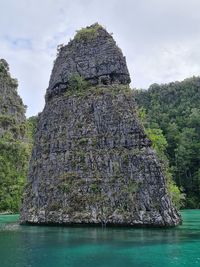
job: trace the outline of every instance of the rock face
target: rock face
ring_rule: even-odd
[[[25,124],[26,120],[25,113],[25,107],[20,97],[17,92],[17,88],[18,84],[16,79],[14,79],[10,76],[8,63],[4,59],[0,59],[0,138],[4,138],[8,134],[12,136],[15,139],[23,139],[25,135]]]
[[[74,75],[79,75],[81,76],[92,85],[117,83],[124,84],[130,83],[130,78],[125,59],[121,51],[117,46],[112,36],[103,28],[98,23],[81,30],[77,33],[74,39],[65,46],[60,46],[59,53],[54,65],[50,80],[49,86],[47,90],[47,99],[57,94],[60,94],[61,91],[65,91],[70,79]]]
[[[21,223],[47,224],[51,223],[66,224],[94,224],[172,226],[179,224],[181,220],[167,193],[165,178],[155,153],[151,148],[151,143],[145,135],[144,130],[137,117],[136,105],[128,85],[130,80],[125,60],[120,49],[116,45],[112,37],[100,25],[96,24],[78,32],[74,39],[66,46],[62,47],[55,62],[46,96],[46,105],[39,117],[30,166],[28,181],[24,194],[24,198],[21,213]]]
[[[20,97],[17,92],[17,81],[10,76],[8,63],[4,59],[0,59],[0,211],[9,211],[18,212],[25,179],[27,175],[27,168],[29,156],[26,132],[26,128],[25,107]]]

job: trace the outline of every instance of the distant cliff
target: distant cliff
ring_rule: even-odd
[[[0,59],[0,211],[10,210],[11,211],[18,211],[22,193],[22,191],[27,171],[28,158],[29,154],[27,145],[26,141],[26,128],[25,107],[22,101],[17,92],[17,80],[12,78],[9,72],[9,68],[8,64],[4,59]]]
[[[181,220],[168,195],[165,178],[155,153],[151,148],[151,142],[145,135],[143,127],[137,118],[136,105],[129,87],[130,79],[125,58],[110,34],[97,23],[77,32],[76,36],[68,45],[61,47],[54,65],[46,95],[46,103],[43,112],[39,115],[38,122],[30,165],[28,180],[25,190],[21,212],[21,223],[47,224],[51,223],[68,224],[77,224],[138,225],[171,226],[179,224]]]

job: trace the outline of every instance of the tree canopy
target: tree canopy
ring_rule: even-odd
[[[165,156],[168,158],[173,179],[180,188],[183,188],[186,198],[185,206],[191,208],[200,208],[200,77],[193,77],[180,82],[175,82],[161,85],[155,84],[151,85],[148,90],[135,90],[135,97],[140,109],[142,109],[146,114],[146,126],[150,129],[158,129],[162,130],[167,143]]]

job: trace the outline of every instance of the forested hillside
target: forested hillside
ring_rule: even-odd
[[[163,133],[166,139],[166,155],[169,159],[170,169],[174,179],[179,187],[181,187],[186,195],[185,207],[200,208],[200,77],[194,77],[180,82],[175,82],[160,85],[156,84],[151,85],[148,90],[135,90],[135,97],[140,109],[140,113],[145,119],[145,127],[151,130],[150,133]]]
[[[0,211],[18,211],[27,170],[30,151],[29,142],[27,136],[27,125],[25,115],[25,107],[17,92],[17,80],[12,78],[9,72],[9,67],[7,62],[2,58],[0,61]]]

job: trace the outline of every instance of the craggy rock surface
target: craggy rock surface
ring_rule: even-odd
[[[9,71],[9,65],[4,59],[0,59],[0,212],[6,213],[18,212],[21,198],[27,173],[27,169],[30,153],[27,134],[27,126],[25,114],[26,107],[24,105],[17,91],[18,84],[16,79],[13,79]]]
[[[51,76],[49,86],[47,92],[47,98],[49,98],[65,89],[68,84],[69,80],[72,75],[77,74],[81,76],[92,84],[94,85],[99,84],[109,84],[116,83],[125,84],[130,83],[130,78],[125,58],[111,35],[103,28],[97,24],[93,24],[93,25],[79,31],[73,40],[68,43],[68,45],[60,47],[58,56],[55,62]]]
[[[14,139],[24,139],[25,133],[25,124],[26,120],[25,113],[25,107],[20,97],[17,92],[17,80],[12,78],[9,72],[9,65],[4,59],[0,59],[0,138],[4,138],[6,135],[13,136]]]
[[[127,85],[130,81],[124,57],[121,53],[116,58],[116,65],[122,60],[122,71],[113,82],[106,84],[100,80],[97,84],[89,85],[83,90],[74,90],[65,83],[65,89],[58,91],[49,98],[47,96],[45,108],[39,116],[38,125],[30,166],[28,181],[24,194],[24,198],[21,213],[21,223],[47,224],[51,223],[66,224],[90,224],[172,226],[179,224],[181,220],[179,215],[173,206],[167,193],[166,184],[160,165],[142,126],[138,120],[136,110],[136,105],[131,91]],[[77,60],[82,61],[80,52],[70,46],[74,43],[84,51],[89,51],[82,56],[88,59],[89,66],[94,59],[90,47],[97,38],[98,42],[97,54],[100,58],[102,49],[102,57],[108,65],[108,73],[104,72],[104,75],[110,76],[109,58],[115,55],[111,51],[121,51],[115,45],[114,41],[105,30],[100,30],[103,32],[102,37],[95,35],[94,40],[79,38],[72,41],[64,48],[65,54],[74,55],[73,62]],[[55,89],[54,85],[59,77],[58,73],[66,72],[66,74],[74,71],[70,64],[61,57],[62,49],[53,68],[49,87],[47,91],[52,93]],[[112,41],[112,46],[107,48],[104,45],[109,37]],[[125,75],[122,82],[120,74]]]

